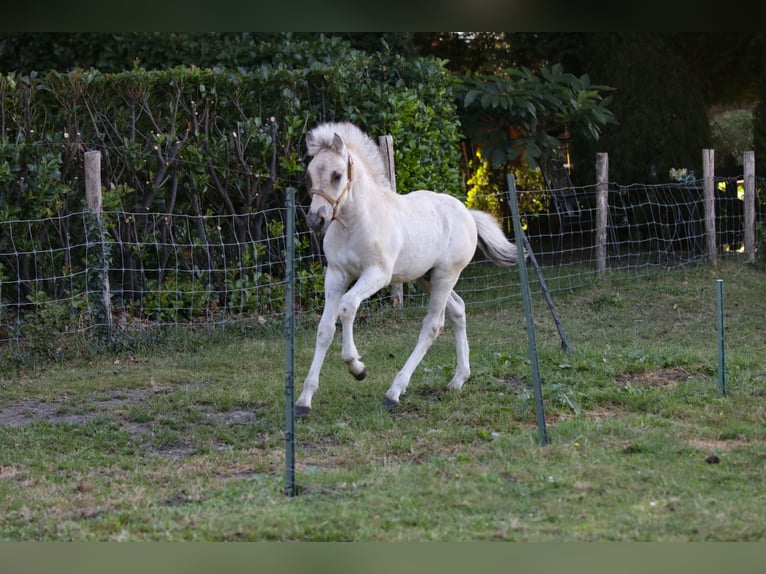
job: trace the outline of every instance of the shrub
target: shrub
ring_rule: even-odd
[[[583,65],[593,77],[615,88],[612,110],[619,123],[604,130],[602,138],[597,142],[575,134],[573,145],[575,169],[574,173],[575,183],[583,186],[595,182],[595,157],[597,152],[608,151],[610,159],[610,180],[620,182],[650,182],[663,179],[672,167],[685,166],[701,174],[701,150],[710,146],[710,130],[705,103],[697,81],[680,56],[669,49],[661,35],[645,33],[609,34],[583,34]]]
[[[269,289],[278,296],[285,265],[264,266],[260,259],[275,262],[283,260],[284,233],[274,231],[281,224],[284,188],[296,186],[300,205],[309,201],[304,185],[305,154],[304,133],[322,121],[354,121],[372,136],[393,134],[398,186],[401,192],[423,187],[463,195],[459,170],[458,125],[453,96],[454,80],[441,61],[429,58],[407,60],[392,52],[366,53],[337,38],[300,38],[287,35],[258,45],[260,50],[248,68],[182,66],[161,70],[144,69],[138,61],[132,70],[107,73],[95,69],[0,75],[0,275],[16,289],[3,288],[1,305],[15,304],[22,314],[29,309],[28,296],[43,290],[53,302],[64,289],[86,291],[86,274],[63,274],[61,270],[86,268],[87,234],[78,214],[86,210],[83,176],[85,150],[101,150],[108,256],[115,262],[109,273],[114,290],[128,311],[135,309],[160,321],[196,319],[221,310],[264,314],[274,312],[260,295]],[[310,300],[322,287],[316,275],[320,253],[314,252],[298,271],[303,299]],[[306,242],[299,247],[308,255],[317,248]],[[247,255],[251,245],[257,245],[261,253]],[[42,251],[51,254],[46,259],[35,256]]]

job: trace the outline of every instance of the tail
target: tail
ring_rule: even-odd
[[[491,214],[477,210],[469,210],[475,221],[478,233],[478,245],[482,252],[495,264],[502,267],[508,267],[518,264],[518,253],[517,246],[510,242],[506,237],[500,226],[496,220]]]

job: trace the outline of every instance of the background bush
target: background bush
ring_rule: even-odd
[[[271,266],[243,276],[203,271],[225,268],[225,261],[279,260],[284,245],[279,230],[286,186],[297,187],[299,205],[309,203],[304,184],[306,130],[323,121],[353,121],[374,137],[390,133],[394,138],[398,189],[431,188],[457,195],[464,193],[459,171],[458,124],[453,95],[454,79],[438,58],[405,58],[391,51],[362,52],[340,38],[284,36],[258,44],[260,52],[248,51],[246,42],[229,51],[225,44],[207,43],[211,63],[224,53],[226,66],[146,69],[144,62],[185,60],[195,44],[163,33],[148,43],[131,70],[107,72],[93,68],[21,73],[15,70],[0,76],[0,225],[0,273],[3,303],[16,303],[20,314],[44,297],[55,300],[64,292],[84,291],[85,249],[67,249],[71,245],[87,245],[87,227],[72,215],[85,211],[84,151],[101,150],[107,237],[121,246],[109,254],[123,272],[114,282],[128,302],[139,301],[149,319],[153,298],[158,309],[171,302],[161,300],[172,288],[178,312],[190,317],[204,316],[212,306],[236,308],[240,312],[258,312],[258,299],[245,296],[248,288],[274,288],[284,269]],[[119,41],[100,54],[107,70],[126,57],[117,53]],[[80,48],[91,57],[99,50],[94,35]],[[212,236],[224,247],[215,253],[205,247]],[[243,293],[238,301],[226,299],[229,286]],[[76,42],[50,57],[67,59]],[[271,253],[245,252],[255,243]],[[7,70],[8,35],[1,51]],[[300,249],[319,253],[316,245],[302,244]],[[189,271],[185,278],[170,272],[175,269]],[[150,252],[145,243],[163,246]],[[172,246],[177,243],[193,247],[182,250]],[[308,276],[316,267],[298,271]]]
[[[670,168],[687,168],[701,175],[701,150],[710,146],[711,137],[706,104],[697,79],[681,56],[669,46],[666,38],[659,34],[646,33],[582,34],[581,61],[591,76],[615,88],[611,109],[619,124],[606,128],[598,141],[575,136],[573,144],[576,183],[583,185],[595,182],[595,154],[604,151],[609,153],[610,179],[620,182],[665,182]]]

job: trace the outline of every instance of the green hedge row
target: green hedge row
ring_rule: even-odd
[[[268,207],[282,181],[302,180],[303,134],[320,121],[351,120],[373,135],[392,134],[396,144],[397,179],[402,189],[429,187],[456,194],[463,193],[458,166],[458,123],[453,94],[456,80],[437,59],[404,60],[392,52],[371,54],[355,50],[336,38],[321,38],[313,41],[284,42],[280,53],[251,71],[186,67],[151,72],[140,68],[124,73],[103,74],[91,69],[23,76],[0,75],[0,123],[3,151],[0,185],[8,192],[2,216],[45,217],[45,207],[26,212],[27,198],[17,182],[23,177],[47,177],[35,171],[41,162],[59,164],[59,183],[68,188],[68,205],[73,208],[82,191],[75,178],[81,176],[82,150],[101,149],[107,159],[103,175],[111,186],[120,188],[120,203],[126,208],[193,213],[191,198],[205,190],[202,206],[218,213],[244,213]],[[175,197],[169,197],[176,174],[180,184]],[[224,180],[233,188],[223,189]]]
[[[66,246],[88,242],[82,225],[73,225],[69,215],[85,211],[84,151],[101,150],[105,211],[127,213],[130,217],[112,217],[106,231],[113,245],[110,257],[132,272],[130,293],[140,294],[143,286],[164,281],[166,261],[183,259],[183,268],[194,269],[207,262],[193,260],[210,256],[203,248],[171,253],[174,216],[229,216],[231,223],[219,230],[228,260],[241,258],[243,246],[269,237],[270,212],[283,206],[285,186],[298,187],[298,204],[308,204],[304,183],[305,155],[304,133],[322,121],[353,121],[374,137],[390,133],[394,139],[398,189],[431,188],[457,195],[465,194],[459,170],[459,123],[455,106],[455,81],[442,61],[428,58],[405,59],[391,52],[365,53],[334,37],[282,41],[267,62],[250,69],[180,67],[164,70],[135,69],[117,74],[78,69],[74,71],[0,75],[0,224],[0,258],[1,306],[16,305],[19,313],[33,300],[56,298],[62,291],[84,289],[84,256]],[[57,254],[59,246],[66,255],[46,258],[34,257],[41,250]],[[152,250],[135,248],[151,242],[168,246]],[[11,221],[25,221],[23,234]]]

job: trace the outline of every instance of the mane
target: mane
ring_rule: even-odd
[[[378,184],[389,186],[387,172],[382,155],[376,143],[365,133],[354,124],[347,122],[328,122],[317,126],[310,132],[312,138],[307,138],[307,146],[308,155],[313,156],[323,149],[332,149],[333,138],[336,133],[342,138],[346,146],[351,150],[355,159],[364,162],[368,173]]]

